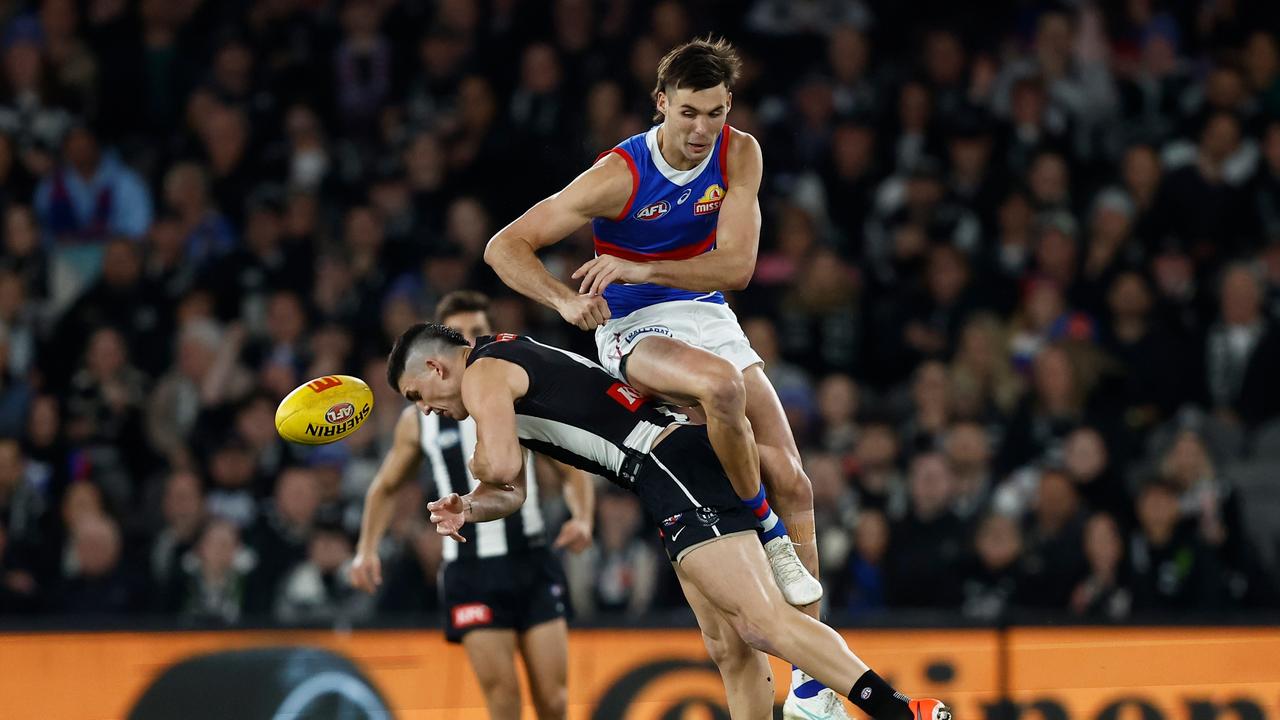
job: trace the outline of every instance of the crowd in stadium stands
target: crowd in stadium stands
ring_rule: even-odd
[[[473,287],[495,296],[495,325],[595,356],[591,337],[506,291],[480,258],[488,236],[532,203],[557,189],[613,144],[650,126],[655,63],[667,49],[699,33],[720,32],[739,45],[747,63],[728,119],[762,141],[766,167],[760,259],[751,286],[731,299],[786,407],[813,483],[828,607],[848,617],[925,606],[993,622],[1022,607],[1106,621],[1166,612],[1249,610],[1275,603],[1280,526],[1280,5],[1269,0],[1086,2],[799,1],[472,0],[48,0],[0,3],[0,615],[165,613],[191,623],[342,622],[435,609],[440,542],[423,517],[423,489],[406,488],[384,552],[388,582],[373,599],[353,591],[345,579],[364,491],[388,445],[402,401],[381,380],[388,343],[450,290]],[[669,570],[634,498],[601,486],[594,548],[566,560],[578,615],[609,621],[681,604]],[[312,449],[284,444],[272,427],[276,402],[303,380],[339,371],[371,379],[377,397],[373,418],[348,441]],[[548,266],[565,278],[593,252],[585,230],[545,254]]]

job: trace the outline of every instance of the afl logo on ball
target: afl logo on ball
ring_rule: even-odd
[[[641,221],[655,220],[663,216],[669,212],[670,208],[670,203],[664,200],[647,206],[638,211],[634,216]]]
[[[355,413],[355,408],[353,404],[348,402],[344,402],[333,406],[329,408],[325,415],[326,421],[331,424],[338,424],[352,417]]]

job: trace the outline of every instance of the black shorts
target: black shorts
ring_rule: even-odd
[[[458,644],[469,631],[484,629],[507,629],[523,632],[545,622],[571,615],[567,584],[559,560],[549,548],[541,547],[524,552],[492,558],[469,558],[446,563],[442,571],[442,593],[445,612],[445,633],[447,641]]]
[[[682,552],[699,543],[733,533],[758,529],[758,521],[737,496],[710,443],[705,426],[691,425],[678,428],[664,439],[645,459],[637,474],[634,488],[652,522],[657,525],[669,558],[678,561]]]

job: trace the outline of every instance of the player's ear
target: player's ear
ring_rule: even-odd
[[[668,106],[668,99],[664,91],[659,91],[656,96],[656,108],[658,112],[664,116],[667,114]]]
[[[725,103],[725,111],[726,115],[731,109],[733,100],[733,95],[732,91],[728,91]]]
[[[429,358],[425,360],[425,364],[431,373],[432,372],[437,373],[442,378],[444,378],[446,373],[446,369],[442,363],[436,358]]]

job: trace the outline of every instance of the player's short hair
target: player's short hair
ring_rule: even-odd
[[[735,48],[725,39],[709,36],[690,41],[671,50],[658,63],[656,83],[652,95],[655,102],[659,93],[669,89],[686,88],[698,91],[724,84],[730,91],[740,74],[742,62]]]
[[[490,320],[489,313],[491,302],[489,297],[483,293],[472,290],[459,290],[448,293],[440,299],[435,308],[435,321],[442,324],[446,317],[461,313],[479,312],[484,313],[486,320]]]
[[[418,323],[405,330],[396,341],[388,357],[387,366],[387,380],[392,389],[400,394],[400,381],[405,370],[410,353],[420,348],[425,351],[436,352],[444,348],[464,346],[468,345],[466,339],[455,329],[435,323]]]

